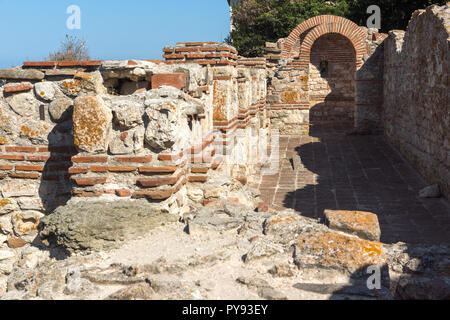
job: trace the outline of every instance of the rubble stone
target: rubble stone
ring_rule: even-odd
[[[355,235],[363,239],[374,241],[380,241],[381,233],[377,215],[369,212],[355,211],[329,210],[325,210],[324,214],[325,216],[325,222],[331,229]]]

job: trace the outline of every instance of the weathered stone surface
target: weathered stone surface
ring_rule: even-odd
[[[122,269],[118,269],[116,265],[111,265],[109,269],[103,270],[95,270],[87,272],[82,272],[82,277],[90,281],[95,284],[108,285],[132,285],[141,283],[146,281],[145,277],[141,276],[136,276],[137,270],[141,272],[142,267],[129,266],[125,267],[124,265]]]
[[[37,269],[15,268],[11,274],[8,279],[7,288],[8,291],[20,291],[25,292],[31,295],[35,295],[37,288],[36,282],[37,282],[38,273]]]
[[[384,134],[397,150],[401,152],[428,181],[439,184],[443,195],[449,198],[450,192],[450,173],[448,157],[450,150],[448,124],[449,105],[448,94],[448,68],[450,49],[448,45],[449,5],[441,6],[430,6],[425,10],[415,12],[410,21],[406,32],[397,30],[390,31],[389,36],[384,42],[384,102],[383,106]]]
[[[112,154],[116,155],[125,154],[129,154],[135,152],[139,152],[144,146],[144,135],[145,131],[144,127],[138,127],[129,131],[119,132],[115,132],[111,141],[109,145],[109,150]]]
[[[325,222],[329,228],[358,236],[363,239],[374,241],[380,241],[381,233],[377,215],[369,212],[356,211],[330,210],[325,210],[324,214],[325,216]]]
[[[271,300],[287,300],[286,295],[270,286],[266,280],[258,278],[253,278],[239,277],[236,281],[252,289],[256,290],[259,296],[264,299]]]
[[[81,80],[77,79],[69,79],[62,82],[61,81],[60,87],[63,93],[69,96],[74,97],[78,96],[82,88]]]
[[[65,247],[70,251],[79,250],[103,250],[119,246],[122,241],[135,238],[144,234],[153,228],[160,226],[165,223],[177,220],[177,217],[165,214],[156,213],[155,207],[145,201],[119,201],[111,202],[106,205],[100,201],[98,202],[86,202],[70,203],[65,206],[59,208],[50,215],[42,219],[42,229],[40,233],[41,238],[51,243]]]
[[[329,231],[324,231],[320,232],[305,232],[298,238],[295,246],[294,261],[299,268],[321,268],[335,270],[350,274],[357,272],[355,271],[363,272],[361,269],[374,265],[381,267],[386,263],[386,256],[383,250],[381,243],[360,239],[356,237],[344,235],[337,232]]]
[[[66,280],[66,286],[63,292],[67,295],[73,295],[81,297],[94,293],[97,289],[94,284],[93,284],[88,280],[81,277],[81,271],[79,266],[70,266],[67,271]]]
[[[17,114],[10,109],[4,101],[0,100],[0,131],[2,135],[2,143],[7,143],[8,139],[5,137],[3,135],[8,134],[17,134],[19,130],[17,129],[18,118]]]
[[[188,223],[188,230],[190,234],[205,232],[235,232],[244,224],[247,219],[247,217],[253,213],[252,209],[244,205],[228,203],[225,201],[218,201],[210,204],[194,212],[194,218]]]
[[[3,215],[10,213],[17,209],[18,207],[15,201],[11,199],[5,198],[4,199],[0,199],[0,216]]]
[[[383,245],[387,256],[390,276],[391,280],[391,290],[395,298],[409,300],[414,299],[425,300],[449,299],[450,285],[450,248],[447,244],[438,246],[416,245],[401,243],[390,245]]]
[[[114,123],[118,125],[121,129],[126,130],[133,128],[137,126],[143,125],[144,121],[145,108],[144,103],[144,99],[143,95],[119,96],[106,95],[102,96],[105,102],[108,106],[113,112],[113,119]]]
[[[0,250],[0,261],[11,259],[15,257],[15,255],[14,251],[10,250]]]
[[[261,237],[254,241],[251,247],[243,259],[246,263],[264,258],[272,257],[273,256],[284,252],[284,249],[282,245],[278,244],[271,239],[266,239],[265,237]]]
[[[145,138],[145,142],[157,151],[161,151],[169,149],[180,151],[192,143],[190,137],[191,131],[186,120],[188,115],[199,115],[204,113],[204,105],[176,88],[163,86],[162,88],[146,92],[145,104],[146,108],[146,116],[150,119],[146,129]]]
[[[37,96],[46,101],[50,101],[54,100],[56,92],[56,88],[54,83],[50,82],[38,82],[37,84],[36,82],[34,89]]]
[[[74,138],[74,144],[80,151],[84,151],[92,153],[101,152],[106,152],[109,144],[112,129],[111,125],[112,119],[112,114],[110,109],[108,108],[100,97],[80,97],[75,100],[73,116]]]
[[[416,277],[409,276],[405,276],[398,281],[396,294],[399,299],[406,300],[448,300],[450,297],[449,291],[450,287],[450,282],[449,278],[445,279],[439,279],[431,277],[427,277],[415,276]]]
[[[13,225],[15,234],[20,235],[18,236],[32,235],[36,234],[40,219],[45,215],[40,212],[36,211],[28,210],[26,211],[20,211],[13,214],[12,221]]]
[[[21,93],[13,95],[5,100],[9,103],[12,110],[21,116],[29,116],[36,115],[38,111],[38,108],[40,104],[38,100],[34,96],[32,93],[27,92],[25,93]]]
[[[48,281],[38,287],[37,292],[37,297],[47,300],[53,300],[57,299],[57,295],[62,293],[64,289],[64,285],[57,281]]]
[[[21,210],[35,210],[39,211],[44,210],[44,207],[41,199],[39,198],[19,198],[17,201],[18,204]]]
[[[294,268],[289,264],[277,264],[267,271],[273,276],[276,277],[281,277],[286,278],[293,277],[295,274]]]
[[[50,257],[50,251],[45,250],[41,247],[34,246],[30,245],[23,249],[21,253],[20,259],[17,264],[20,268],[24,268],[33,269],[37,268],[44,264]]]
[[[328,229],[324,226],[319,224],[313,220],[308,218],[303,217],[297,214],[292,210],[287,210],[272,216],[264,221],[264,234],[273,236],[277,238],[281,243],[286,244],[290,244],[296,241],[297,237],[302,234],[306,232],[310,232],[314,231],[316,232],[325,231]]]
[[[45,75],[48,77],[65,76],[73,76],[79,72],[80,72],[80,70],[74,69],[51,69],[45,71]]]
[[[435,184],[437,185],[433,185],[423,188],[425,189],[420,190],[419,195],[422,198],[437,198],[441,196],[440,188],[439,185]]]
[[[108,296],[106,300],[151,300],[155,293],[153,289],[146,282],[141,284],[137,284],[120,290]]]
[[[106,89],[103,85],[103,79],[100,72],[96,71],[91,73],[79,72],[75,74],[74,79],[70,79],[62,81],[60,85],[61,90],[67,95],[74,97],[81,95],[97,95],[106,94]]]
[[[28,121],[21,126],[20,127],[20,136],[28,139],[34,143],[44,143],[42,144],[48,143],[48,136],[51,130],[49,124],[43,121],[35,120],[34,119]]]
[[[8,238],[8,236],[4,234],[1,230],[0,228],[0,246],[3,246],[6,242]]]
[[[62,122],[68,120],[72,115],[74,103],[72,99],[66,98],[57,98],[50,104],[48,109],[50,114],[52,118],[55,122]]]
[[[174,100],[173,102],[166,102],[149,109],[146,112],[150,120],[145,133],[145,141],[153,148],[159,151],[163,151],[172,147],[178,142],[187,138],[188,137],[187,124],[181,127],[182,123],[177,116],[177,104]]]
[[[0,233],[4,235],[12,235],[13,233],[13,228],[10,216],[7,215],[7,216],[0,217]]]
[[[132,153],[134,149],[134,132],[123,132],[121,133],[115,133],[113,136],[109,145],[109,150],[111,154],[116,155],[123,155]]]
[[[7,181],[1,183],[0,190],[4,198],[9,198],[28,197],[32,197],[36,195],[39,187],[39,185],[33,185],[28,182],[22,181],[15,181],[11,180]]]
[[[337,284],[331,283],[320,284],[310,283],[296,283],[293,287],[300,290],[316,293],[330,295],[333,300],[352,300],[371,299],[392,300],[392,296],[387,288],[383,287],[380,289],[372,290],[368,290],[366,281],[360,281],[356,283],[341,283]]]
[[[190,200],[195,201],[193,202],[199,203],[203,200],[204,196],[204,191],[200,188],[192,187],[188,187],[187,194]]]
[[[14,79],[35,80],[41,80],[45,77],[44,73],[37,70],[28,69],[26,70],[19,68],[14,68],[10,69],[0,69],[0,79]]]

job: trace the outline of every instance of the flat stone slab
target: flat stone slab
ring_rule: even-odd
[[[12,79],[17,80],[15,79],[34,80],[42,80],[45,76],[43,72],[36,70],[26,70],[19,68],[12,68],[10,69],[0,69],[0,79],[8,79],[6,80]]]
[[[369,212],[358,211],[330,210],[325,210],[324,214],[325,216],[325,222],[329,228],[357,236],[363,239],[374,241],[380,241],[381,233],[377,215]]]
[[[298,238],[295,245],[294,262],[300,269],[307,268],[320,268],[342,272],[353,275],[357,272],[365,274],[367,267],[374,265],[380,268],[386,264],[386,257],[381,243],[372,241],[365,240],[352,236],[346,235],[330,230],[331,231],[313,232],[306,232]]]
[[[40,236],[42,240],[46,240],[51,245],[55,245],[62,246],[70,252],[77,251],[97,251],[106,250],[119,247],[123,241],[132,240],[144,235],[152,229],[159,227],[167,223],[177,221],[178,217],[174,215],[159,213],[153,205],[143,200],[132,201],[124,200],[111,202],[85,202],[71,203],[59,208],[51,214],[41,219],[42,225]]]

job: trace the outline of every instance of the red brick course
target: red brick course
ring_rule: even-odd
[[[93,177],[89,178],[75,178],[73,179],[78,186],[93,186],[98,184],[102,184],[106,183],[107,179],[106,177]]]
[[[147,163],[152,161],[152,156],[133,156],[129,157],[118,157],[117,156],[116,161],[123,163]]]

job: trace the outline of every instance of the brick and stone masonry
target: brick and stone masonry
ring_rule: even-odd
[[[387,138],[430,182],[439,184],[445,196],[449,196],[449,121],[448,117],[449,9],[448,5],[440,7],[433,6],[413,14],[407,32],[393,31],[388,35],[359,26],[344,18],[332,16],[315,17],[302,23],[286,38],[267,45],[267,56],[259,58],[242,58],[233,46],[212,42],[190,42],[164,48],[163,60],[78,61],[62,62],[44,61],[27,61],[20,67],[0,70],[0,233],[32,241],[41,216],[75,197],[90,198],[144,198],[166,212],[182,214],[188,211],[190,200],[205,203],[212,200],[197,195],[193,190],[212,181],[217,170],[226,173],[244,184],[251,183],[264,163],[252,161],[255,156],[266,154],[269,148],[258,143],[268,138],[264,133],[276,129],[283,135],[307,135],[314,126],[339,124],[356,133],[384,133]],[[243,162],[236,164],[231,159],[238,156]]]

